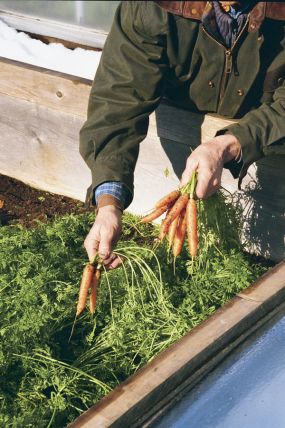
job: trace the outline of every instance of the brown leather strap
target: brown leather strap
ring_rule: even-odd
[[[115,197],[111,195],[106,194],[99,196],[97,199],[97,209],[101,208],[105,206],[110,205],[117,207],[119,210],[123,212],[124,207],[122,205],[120,201]]]

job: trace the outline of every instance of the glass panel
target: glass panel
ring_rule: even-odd
[[[105,32],[109,31],[115,11],[120,1],[77,1],[39,0],[0,0],[0,9],[6,11],[22,14],[39,18],[44,18],[61,22],[99,30]]]
[[[259,332],[238,348],[194,389],[187,395],[157,423],[152,428],[184,428],[188,427],[211,428],[278,428],[285,427],[284,393],[285,377],[285,315],[280,320],[268,324],[266,332]]]

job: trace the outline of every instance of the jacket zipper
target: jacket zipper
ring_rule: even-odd
[[[225,52],[225,62],[219,95],[218,108],[219,109],[224,97],[224,95],[228,81],[229,76],[232,70],[232,57],[233,51],[237,43],[244,32],[246,28],[249,21],[249,18],[250,14],[248,14],[246,21],[239,34],[233,45],[230,49],[225,48],[225,46],[221,43],[216,40],[210,33],[208,33],[203,25],[202,26],[203,31],[214,41],[220,46],[224,48]]]

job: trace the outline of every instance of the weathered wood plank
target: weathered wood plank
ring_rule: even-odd
[[[1,139],[0,172],[21,180],[35,187],[83,200],[90,175],[78,152],[78,132],[85,118],[91,82],[10,61],[2,60],[0,64],[0,103]],[[151,117],[147,138],[141,144],[141,149],[135,173],[135,194],[134,199],[128,210],[137,214],[143,214],[151,208],[159,198],[179,185],[179,180],[191,149],[214,136],[217,130],[233,122],[219,117],[188,112],[163,103]],[[244,209],[244,235],[249,250],[278,261],[285,257],[285,208],[284,204],[285,180],[285,156],[271,156],[251,166],[243,184],[244,189],[241,193],[237,188],[237,180],[233,179],[229,171],[225,170],[222,177],[222,185],[243,203]],[[45,143],[39,146],[37,138],[38,133]],[[69,173],[62,174],[68,164]],[[60,98],[56,95],[58,91],[64,95]],[[6,147],[9,140],[10,148]],[[168,177],[164,176],[167,169]]]
[[[87,112],[88,99],[91,87],[91,81],[73,76],[69,76],[37,67],[27,65],[13,61],[1,59],[0,64],[0,94],[8,95],[17,98],[39,104],[41,106],[49,107],[63,112],[85,117]]]
[[[81,200],[85,200],[86,189],[90,184],[90,171],[78,153],[78,134],[83,122],[82,118],[22,100],[4,95],[0,96],[0,172],[4,174],[20,180],[34,187],[47,191],[60,194]]]

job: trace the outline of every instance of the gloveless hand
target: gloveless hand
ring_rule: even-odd
[[[90,261],[92,261],[97,253],[103,261],[106,268],[113,269],[119,266],[122,262],[120,258],[115,256],[112,252],[113,248],[120,236],[122,227],[122,213],[116,206],[108,205],[103,207],[99,208],[96,219],[85,240],[84,245]]]
[[[190,181],[194,171],[198,171],[198,177],[196,191],[197,198],[205,198],[211,195],[220,188],[222,172],[224,164],[235,158],[239,155],[241,148],[240,144],[234,135],[227,134],[225,135],[219,136],[212,139],[207,142],[200,145],[194,150],[188,158],[186,163],[186,167],[182,175],[181,182],[182,187]]]

